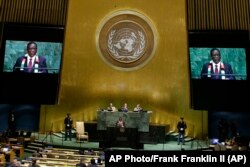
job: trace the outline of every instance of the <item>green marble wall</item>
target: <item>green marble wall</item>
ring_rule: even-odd
[[[122,117],[125,122],[127,128],[138,128],[138,131],[141,132],[149,132],[149,121],[151,113],[143,112],[138,113],[134,112],[112,112],[102,111],[98,111],[97,116],[97,130],[106,130],[108,126],[109,127],[115,127],[116,123],[116,121],[120,118],[118,117]]]

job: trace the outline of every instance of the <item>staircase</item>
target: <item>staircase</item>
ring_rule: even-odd
[[[178,132],[170,131],[166,134],[166,141],[177,141],[178,139]],[[184,140],[186,141],[184,142],[189,142],[194,140],[195,139],[187,136],[185,136]]]
[[[37,152],[38,149],[43,149],[44,147],[44,146],[43,142],[39,141],[40,140],[35,140],[35,141],[28,144],[26,148],[24,148],[24,152],[30,153],[34,153]]]
[[[54,132],[53,135],[57,137],[62,138],[65,136],[65,132],[63,131],[59,132]]]
[[[65,131],[63,130],[59,132],[54,132],[53,135],[59,137],[60,138],[64,138],[65,134]],[[72,136],[73,138],[76,137],[76,131],[77,130],[73,129],[70,131],[72,132]]]

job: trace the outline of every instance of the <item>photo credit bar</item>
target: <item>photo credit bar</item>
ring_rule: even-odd
[[[177,166],[179,167],[183,165],[192,165],[192,167],[199,166],[214,166],[218,167],[231,166],[248,166],[250,163],[247,161],[250,161],[250,156],[249,152],[241,151],[242,152],[236,151],[222,151],[218,152],[214,151],[141,151],[135,150],[130,151],[126,150],[122,151],[122,150],[114,150],[110,151],[105,151],[105,165],[106,167],[138,166],[142,166],[144,167],[148,165],[156,167],[161,166]]]

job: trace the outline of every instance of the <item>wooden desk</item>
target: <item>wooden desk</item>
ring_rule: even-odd
[[[13,150],[9,150],[11,151],[3,152],[3,153],[5,157],[5,161],[8,162],[12,162],[15,156],[15,154]]]
[[[4,164],[5,162],[5,155],[4,154],[0,154],[0,162]]]
[[[16,138],[7,138],[8,145],[9,144],[17,144],[18,143],[18,139]],[[23,138],[23,142],[27,142],[26,143],[31,141],[31,138]],[[25,143],[20,143],[23,144]]]
[[[8,145],[9,144],[14,144],[12,143],[16,144],[17,142],[17,138],[7,138]]]
[[[75,167],[76,165],[79,161],[80,160],[74,161],[68,161],[60,159],[54,159],[42,158],[38,159],[40,158],[34,158],[38,161],[36,161],[38,165],[42,167],[45,166],[49,166],[60,167],[64,166]],[[22,160],[22,163],[24,163],[23,166],[27,167],[32,162],[28,160]]]
[[[48,153],[57,153],[68,154],[68,155],[72,154],[73,156],[73,154],[77,155],[81,155],[79,154],[79,150],[71,149],[56,148],[45,148],[45,151]],[[99,155],[100,152],[98,151],[93,151],[94,153],[94,155]],[[88,155],[90,154],[86,154],[84,155]]]
[[[16,154],[17,156],[19,152],[19,156],[20,158],[24,158],[24,147],[22,146],[11,146],[11,147]]]
[[[56,153],[50,152],[48,153],[42,152],[39,153],[43,155],[41,156],[46,156],[47,154],[51,154],[59,157],[59,155],[70,156],[71,156],[75,157],[79,159],[84,158],[97,158],[100,156],[94,155],[86,155],[74,154],[66,152]]]
[[[66,159],[50,158],[43,158],[45,157],[40,158],[34,157],[30,157],[31,159],[35,159],[37,160],[37,164],[42,165],[47,165],[45,164],[52,166],[50,165],[57,166],[76,166],[77,162],[78,164],[79,162],[78,158],[77,160]],[[88,164],[90,163],[90,159],[92,158],[85,158],[85,159],[84,163]],[[26,160],[21,161],[24,162],[26,162]]]
[[[59,148],[50,148],[46,147],[45,150],[51,150],[52,152],[55,151],[67,151],[76,153],[77,152],[78,154],[79,150],[73,149]]]
[[[231,150],[232,148],[232,146],[226,145],[225,148],[226,146],[226,150]],[[210,147],[209,148],[215,149],[213,148],[217,145],[212,144],[208,146]],[[219,145],[220,147],[220,144]]]

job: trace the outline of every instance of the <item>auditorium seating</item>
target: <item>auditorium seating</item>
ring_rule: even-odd
[[[50,148],[46,148],[43,150],[41,150],[42,157],[28,157],[28,160],[22,160],[22,166],[28,166],[28,164],[33,160],[31,159],[35,159],[37,160],[37,164],[41,166],[41,167],[46,166],[67,166],[71,167],[76,166],[77,162],[78,164],[81,159],[86,165],[90,164],[91,159],[95,159],[99,158],[100,151],[94,151],[92,152],[96,155],[88,154],[80,154],[78,150],[68,149]],[[96,165],[99,167],[103,167],[106,165],[102,164],[104,165]]]
[[[237,145],[233,145],[231,149],[231,151],[239,151],[239,146]]]

